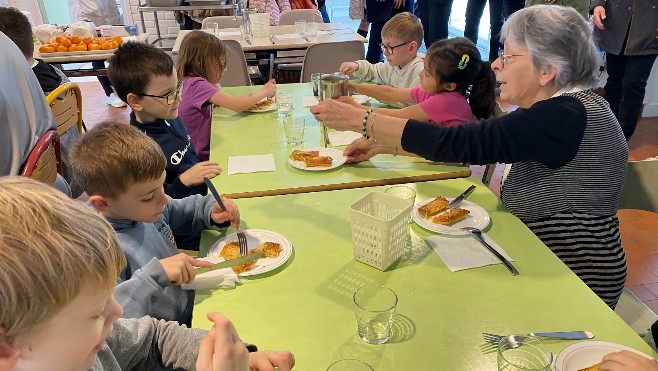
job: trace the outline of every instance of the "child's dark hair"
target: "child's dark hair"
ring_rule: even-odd
[[[111,83],[120,99],[127,103],[127,97],[129,93],[138,94],[144,94],[146,88],[154,76],[171,76],[174,72],[174,64],[170,56],[160,49],[152,45],[139,42],[124,42],[119,47],[109,60],[109,65],[107,73]]]
[[[209,81],[216,77],[221,79],[221,75],[226,65],[227,52],[226,47],[217,37],[209,33],[200,30],[196,30],[189,33],[182,41],[179,52],[177,70],[179,81],[187,76],[196,77],[202,77]],[[219,64],[219,73],[216,75],[212,73],[212,69],[217,69],[216,64]],[[210,81],[215,84],[218,81]]]
[[[461,92],[467,97],[473,113],[478,119],[487,118],[493,115],[495,104],[495,76],[489,61],[482,61],[479,51],[471,41],[462,37],[435,41],[428,50],[425,58],[428,60],[428,64],[435,76],[439,77],[442,83],[457,83],[455,91]]]
[[[15,43],[27,59],[32,57],[34,50],[34,43],[32,33],[32,28],[28,18],[18,9],[11,7],[0,7],[0,32],[2,32]]]

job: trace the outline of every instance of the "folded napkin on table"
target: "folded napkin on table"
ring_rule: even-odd
[[[309,107],[315,105],[316,105],[319,103],[318,98],[314,97],[315,96],[311,96],[309,97],[302,97],[302,101],[303,107]]]
[[[188,284],[181,285],[182,289],[187,290],[206,289],[219,287],[228,289],[235,287],[236,283],[242,283],[244,280],[238,277],[231,268],[223,268],[221,269],[217,269],[197,275],[194,281]],[[197,260],[209,261],[215,263],[225,260],[221,258],[218,259],[213,258],[200,258]]]
[[[329,142],[330,142],[332,146],[338,146],[347,145],[351,143],[356,139],[362,136],[362,134],[351,131],[333,131],[328,133],[329,138]]]
[[[452,272],[462,270],[496,264],[502,263],[478,241],[472,235],[460,235],[456,236],[446,235],[436,235],[425,239],[434,251],[438,254]],[[510,261],[513,261],[506,252],[484,233],[481,233],[485,241]]]
[[[228,174],[231,175],[241,173],[249,173],[258,172],[275,171],[275,166],[274,159],[272,154],[268,154],[266,155],[238,156],[229,156],[228,165]]]

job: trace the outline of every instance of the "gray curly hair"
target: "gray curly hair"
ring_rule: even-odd
[[[592,34],[590,27],[580,14],[573,8],[555,5],[536,5],[516,12],[506,21],[502,28],[500,36],[501,43],[508,41],[518,45],[528,51],[535,69],[539,71],[548,66],[552,66],[558,71],[555,80],[556,86],[561,88],[570,86],[591,87],[597,82],[598,58],[598,51],[593,41]]]

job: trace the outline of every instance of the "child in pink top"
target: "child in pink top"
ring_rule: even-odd
[[[474,115],[477,119],[487,118],[493,114],[495,103],[495,76],[488,61],[482,61],[478,50],[472,42],[464,37],[436,41],[428,50],[424,60],[424,68],[420,75],[421,86],[413,88],[396,88],[388,86],[365,84],[350,84],[350,91],[367,95],[381,101],[417,103],[401,109],[374,108],[372,111],[389,116],[425,121],[444,126],[456,126],[473,120]],[[351,98],[345,97],[340,100],[359,106]]]
[[[226,55],[228,51],[219,39],[211,34],[198,30],[192,32],[184,38],[181,44],[177,69],[179,79],[182,83],[181,102],[179,106],[179,115],[189,134],[200,161],[205,161],[209,160],[210,144],[210,131],[213,105],[221,106],[237,112],[245,110],[264,98],[273,97],[276,93],[276,82],[272,79],[260,89],[254,92],[239,96],[233,96],[222,92],[219,82],[226,68]]]

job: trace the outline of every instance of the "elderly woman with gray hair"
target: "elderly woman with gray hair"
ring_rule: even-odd
[[[364,161],[379,153],[411,153],[436,161],[485,164],[498,162],[512,164],[500,196],[506,207],[523,222],[610,307],[615,307],[623,289],[626,276],[626,262],[620,239],[616,209],[625,178],[628,148],[618,123],[605,100],[589,90],[596,83],[597,50],[592,41],[590,28],[584,19],[573,8],[540,5],[518,11],[509,18],[502,28],[501,37],[504,49],[492,66],[501,85],[500,99],[520,107],[506,116],[491,118],[454,127],[442,127],[413,120],[406,120],[378,115],[330,99],[310,108],[316,118],[331,128],[362,132],[364,137],[356,140],[344,151],[350,162]]]

